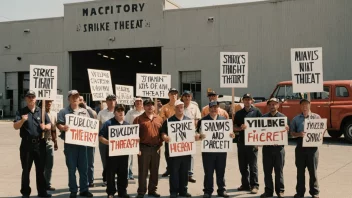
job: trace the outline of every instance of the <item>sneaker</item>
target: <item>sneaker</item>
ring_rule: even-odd
[[[225,192],[221,193],[220,194],[219,192],[218,197],[223,197],[228,198],[230,196]]]
[[[93,194],[88,191],[84,191],[86,192],[81,192],[79,195],[83,197],[93,197]]]
[[[102,187],[106,187],[107,186],[107,182],[105,181],[103,181]]]
[[[73,192],[71,192],[69,198],[76,198],[77,197],[77,193]]]
[[[251,194],[257,194],[259,189],[257,188],[259,187],[253,187],[251,190]]]
[[[135,197],[138,198],[144,198],[144,194],[139,194]]]
[[[204,193],[203,198],[211,198],[211,195],[207,194],[205,194]]]
[[[48,197],[52,197],[52,195],[47,193],[45,194],[39,194],[38,197],[46,197],[44,198]]]
[[[295,193],[294,198],[305,198],[302,196],[298,196],[300,195],[296,194]]]
[[[49,187],[48,186],[46,190],[51,191],[55,191],[56,189],[54,187],[50,186]]]
[[[250,191],[250,188],[248,187],[241,186],[236,189],[239,191]]]
[[[161,177],[167,177],[171,174],[167,171],[161,175],[163,176]]]
[[[196,180],[191,176],[189,176],[188,181],[192,183],[196,183]]]
[[[148,193],[148,196],[151,197],[160,197],[160,194],[159,194],[155,192],[153,193]]]
[[[94,183],[90,183],[89,186],[91,188],[95,187],[95,184]]]
[[[284,193],[282,192],[278,194],[278,198],[284,198]]]
[[[179,196],[184,197],[191,197],[193,196],[189,193],[181,193],[183,194],[179,194]]]
[[[270,194],[270,195],[266,193],[264,193],[259,197],[262,198],[270,198],[274,196]]]

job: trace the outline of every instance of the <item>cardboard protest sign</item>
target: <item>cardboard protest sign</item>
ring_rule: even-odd
[[[92,100],[95,101],[102,101],[106,99],[106,98],[109,94],[113,94],[112,83],[111,78],[110,71],[101,70],[89,69],[88,68],[88,73],[90,85],[90,87],[92,95]]]
[[[191,155],[196,153],[195,134],[195,128],[194,121],[192,120],[184,120],[180,121],[168,122],[168,135],[171,139],[169,143],[169,151],[170,157],[175,157],[180,156]]]
[[[306,120],[304,126],[304,132],[306,132],[306,133],[303,139],[303,143],[302,146],[305,147],[317,147],[321,145],[322,145],[323,139],[324,134],[327,129],[327,119],[308,119],[310,120]]]
[[[66,116],[65,114],[66,124],[69,126],[69,130],[65,132],[65,143],[86,146],[95,147],[98,145],[98,141],[99,137],[98,138],[99,126],[99,120],[94,119],[86,117],[79,116],[72,114],[67,114]]]
[[[115,87],[116,99],[117,104],[132,105],[134,104],[134,95],[133,86],[117,85],[116,83]]]
[[[245,145],[288,145],[288,133],[286,129],[287,121],[287,117],[271,117],[269,118],[245,118],[245,124],[247,127],[245,131]]]
[[[201,148],[202,152],[228,152],[233,150],[232,138],[230,137],[230,133],[233,132],[233,127],[232,120],[202,120],[201,123],[201,131],[206,137],[202,141]]]
[[[56,95],[56,99],[54,100],[53,101],[51,107],[51,111],[56,112],[58,113],[62,108],[63,110],[63,95]]]
[[[138,154],[140,150],[139,149],[139,126],[140,125],[137,124],[133,125],[125,125],[109,126],[109,156],[114,156],[129,155]]]
[[[247,88],[248,84],[248,52],[220,52],[220,87],[225,88]]]
[[[291,70],[292,76],[293,92],[295,93],[304,92],[308,93],[309,92],[323,92],[323,75],[322,52],[322,48],[297,48],[295,49],[291,49]]]
[[[157,98],[163,98],[168,99],[168,92],[170,88],[171,90],[171,75],[159,74],[143,74],[137,73],[136,84],[136,96],[144,97]]]
[[[36,94],[36,99],[39,100],[54,100],[56,99],[57,91],[57,67],[55,66],[34,65],[30,65],[30,90],[34,91]]]

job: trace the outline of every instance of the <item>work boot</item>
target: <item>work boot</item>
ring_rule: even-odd
[[[274,196],[272,194],[264,193],[259,197],[262,198],[270,198]]]
[[[203,198],[211,198],[211,195],[207,194],[205,194],[204,193]]]
[[[196,183],[196,180],[191,176],[189,176],[188,181],[192,183]]]
[[[84,191],[86,192],[81,192],[79,195],[83,197],[93,197],[93,194],[88,191]]]
[[[77,197],[77,193],[75,192],[71,192],[69,198],[76,198]]]
[[[278,194],[278,198],[284,198],[284,193],[282,192]]]
[[[148,193],[148,196],[156,197],[160,197],[160,194],[159,194],[155,192],[151,193]]]
[[[167,177],[171,174],[167,171],[163,173],[162,176],[163,177]]]
[[[251,194],[257,194],[258,192],[258,187],[253,187],[251,190]]]
[[[248,187],[241,186],[236,189],[239,191],[250,191],[250,188]]]
[[[193,196],[189,193],[181,193],[183,194],[179,194],[179,196],[184,197],[191,197]]]
[[[218,196],[219,197],[223,197],[228,198],[230,196],[225,192],[221,192],[223,193],[219,193]]]

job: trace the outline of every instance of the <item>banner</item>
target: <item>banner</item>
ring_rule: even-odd
[[[94,147],[98,146],[99,139],[98,135],[99,129],[99,122],[98,120],[86,117],[79,116],[72,114],[67,114],[66,116],[65,114],[66,123],[69,127],[69,130],[65,132],[65,143],[77,145],[87,146]]]
[[[287,123],[287,117],[271,117],[269,118],[245,118],[245,124],[247,127],[245,131],[245,145],[288,145],[288,133],[286,129]]]
[[[134,95],[133,86],[117,85],[116,83],[115,87],[116,99],[116,103],[119,104],[130,105],[134,105]]]
[[[291,49],[291,68],[293,89],[293,93],[298,93],[303,92],[307,93],[312,92],[323,92],[323,74],[322,51],[322,47],[318,48],[303,48]]]
[[[228,152],[233,150],[232,138],[230,137],[230,133],[233,132],[233,127],[232,120],[202,120],[201,123],[201,131],[206,137],[202,141],[201,148],[202,152]]]
[[[36,99],[39,100],[54,100],[56,99],[57,91],[57,67],[55,66],[34,65],[30,65],[30,90],[34,91],[36,94]]]
[[[56,112],[58,113],[62,108],[63,110],[63,95],[56,95],[56,99],[54,100],[53,101],[51,107],[51,111]]]
[[[169,151],[170,157],[175,157],[180,156],[191,155],[196,153],[195,134],[195,128],[194,121],[192,120],[184,120],[180,121],[168,122],[168,136],[169,136],[171,140],[168,145],[169,145]]]
[[[109,126],[109,156],[113,156],[130,155],[139,154],[140,149],[139,148],[139,126],[140,125],[137,124],[133,125],[123,125]]]
[[[109,94],[113,94],[112,83],[111,78],[110,71],[100,70],[91,69],[87,69],[89,78],[91,92],[92,94],[92,100],[95,101],[104,101]]]
[[[168,99],[168,92],[170,88],[171,90],[171,75],[157,74],[141,74],[137,73],[136,82],[136,96],[144,97],[157,98],[163,98]]]
[[[302,146],[305,147],[317,147],[322,145],[323,141],[324,132],[327,130],[327,119],[306,119],[304,127],[304,130],[306,133],[303,139],[303,142]]]
[[[220,87],[223,88],[247,88],[248,84],[248,52],[220,52]]]

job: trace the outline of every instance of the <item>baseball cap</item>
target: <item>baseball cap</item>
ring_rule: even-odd
[[[207,95],[208,97],[214,95],[219,95],[214,91],[209,91],[211,92],[207,92]]]
[[[301,99],[300,102],[301,105],[303,102],[306,102],[310,103],[310,101],[309,100],[304,98],[305,99]]]
[[[116,100],[116,96],[113,94],[109,94],[106,98],[106,100],[110,100],[113,99],[111,100]]]
[[[174,92],[178,93],[178,90],[175,88],[171,88],[168,93],[170,93]]]
[[[209,107],[212,107],[220,104],[219,103],[218,101],[212,101],[209,103]]]
[[[191,91],[187,90],[184,90],[184,93],[183,91],[182,96],[187,95],[191,95]]]
[[[180,100],[176,100],[175,102],[175,106],[176,106],[183,104],[181,105],[185,104]]]
[[[34,91],[30,90],[25,94],[25,97],[32,96],[36,97],[36,95]]]
[[[125,109],[124,105],[120,104],[117,104],[114,109],[114,112],[119,111],[124,111]]]
[[[247,98],[253,99],[252,98],[251,94],[247,93],[245,94],[244,94],[242,98],[244,99]]]
[[[149,105],[147,104],[151,104],[154,105],[154,101],[150,99],[146,99],[143,103],[144,106]]]
[[[79,92],[76,90],[70,90],[68,93],[68,97],[70,97],[72,95],[77,95],[78,94],[79,96]]]
[[[267,101],[267,106],[270,102],[274,102],[278,103],[279,102],[277,98],[271,98]]]

